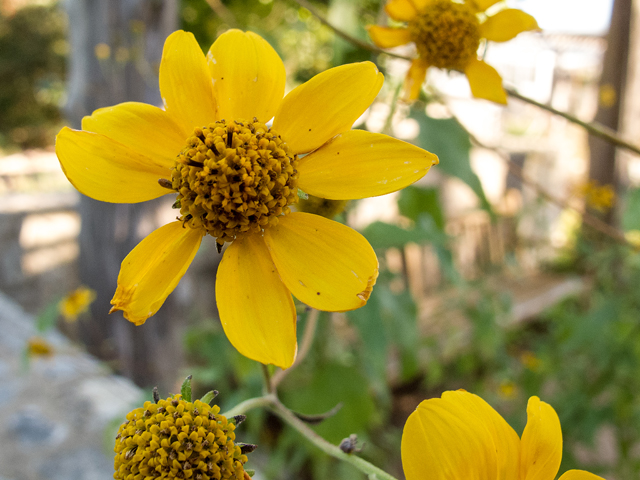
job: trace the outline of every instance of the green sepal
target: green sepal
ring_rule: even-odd
[[[216,396],[220,393],[216,390],[213,390],[208,392],[199,400],[203,403],[209,404],[210,405],[212,400],[216,398]]]
[[[304,200],[308,200],[309,196],[309,195],[300,189],[298,189],[297,193],[299,198],[303,199]]]
[[[172,208],[175,209],[180,209],[181,207],[181,201],[182,200],[178,199],[173,203]]]
[[[255,474],[255,470],[253,469],[245,469],[244,471],[246,472],[249,477],[253,477]]]
[[[181,391],[182,399],[188,402],[191,402],[192,393],[192,389],[191,385],[192,375],[188,375],[183,382],[181,387]]]

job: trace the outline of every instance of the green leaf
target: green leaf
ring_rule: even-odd
[[[45,332],[49,330],[54,327],[59,316],[59,304],[62,298],[62,296],[54,301],[48,304],[44,311],[37,316],[36,323],[36,327],[39,332]]]
[[[407,229],[394,225],[382,222],[374,222],[368,226],[361,232],[373,247],[375,249],[401,248],[408,243],[427,243],[431,241],[432,237],[429,232],[421,229]]]
[[[413,141],[416,145],[438,155],[440,162],[436,168],[440,171],[460,179],[470,187],[478,197],[483,208],[491,213],[491,207],[486,197],[479,179],[472,169],[470,162],[470,154],[471,142],[468,134],[455,118],[439,119],[428,117],[422,109],[412,109],[410,117],[417,121],[420,129],[420,135]]]
[[[626,200],[626,206],[623,213],[622,221],[623,227],[625,231],[634,230],[640,230],[640,189],[629,189]]]
[[[209,404],[210,405],[212,400],[217,396],[219,392],[217,390],[213,390],[208,392],[199,400],[203,403]]]
[[[192,389],[191,385],[192,375],[188,375],[183,382],[181,387],[181,391],[182,399],[188,402],[191,402],[192,393]]]
[[[398,201],[398,205],[400,213],[415,222],[421,214],[426,214],[430,215],[439,229],[444,231],[444,218],[438,196],[438,190],[434,188],[423,188],[415,186],[409,186],[401,191]]]

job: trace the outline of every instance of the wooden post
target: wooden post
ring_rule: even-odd
[[[69,17],[69,36],[71,49],[68,85],[68,102],[65,109],[66,117],[73,128],[80,128],[82,117],[99,108],[127,101],[137,101],[161,105],[157,75],[164,39],[177,28],[178,8],[177,0],[69,0],[66,4]],[[109,316],[110,301],[115,291],[121,261],[142,238],[140,228],[142,219],[147,218],[157,207],[156,201],[135,205],[105,203],[82,197],[80,205],[81,222],[79,270],[81,281],[97,291],[97,299],[92,306],[92,322],[81,323],[80,336],[90,352],[105,360],[113,362],[114,367],[140,385],[146,386],[159,384],[167,388],[177,373],[180,363],[174,326],[170,319],[174,312],[169,300],[161,312],[143,326],[137,327],[125,320],[120,312]]]
[[[602,74],[599,85],[599,95],[598,110],[594,120],[617,131],[620,126],[620,121],[624,97],[628,65],[630,32],[632,15],[632,0],[615,0],[607,40],[607,49],[604,57]],[[601,185],[610,185],[617,191],[618,181],[616,173],[616,147],[600,138],[589,136],[590,160],[589,178],[596,181]],[[605,214],[604,219],[608,224],[613,224],[614,220],[613,209]]]

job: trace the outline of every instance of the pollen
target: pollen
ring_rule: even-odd
[[[415,42],[419,55],[431,66],[446,69],[463,70],[471,59],[476,55],[480,42],[479,20],[470,5],[461,3],[455,3],[450,0],[436,0],[431,3],[412,20],[408,23],[411,39]]]
[[[115,442],[114,480],[190,479],[197,480],[243,479],[247,457],[242,453],[241,446],[235,443],[235,425],[219,414],[219,407],[209,405],[200,401],[188,402],[182,399],[179,394],[156,403],[146,402],[142,408],[135,409],[127,415],[125,423],[120,426]]]
[[[180,219],[186,225],[195,229],[203,229],[215,238],[220,246],[246,233],[258,232],[277,224],[279,216],[290,213],[290,205],[297,202],[298,162],[297,156],[290,153],[286,144],[278,134],[255,119],[251,122],[237,120],[228,122],[221,120],[202,128],[196,128],[177,158],[172,174],[171,187],[179,193],[174,207],[180,208]]]

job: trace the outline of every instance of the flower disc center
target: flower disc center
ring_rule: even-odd
[[[172,174],[172,188],[179,192],[175,207],[180,208],[181,220],[191,228],[202,229],[216,238],[219,245],[233,241],[237,236],[250,232],[257,232],[276,224],[280,215],[289,213],[289,205],[297,202],[298,164],[297,156],[290,153],[286,144],[278,134],[255,119],[251,122],[237,120],[229,122],[221,120],[202,128],[196,128],[177,158]]]
[[[431,66],[447,69],[464,70],[470,59],[475,56],[480,43],[479,22],[474,12],[468,4],[455,3],[450,0],[435,0],[415,17],[408,25],[411,37],[415,43],[419,54]]]

